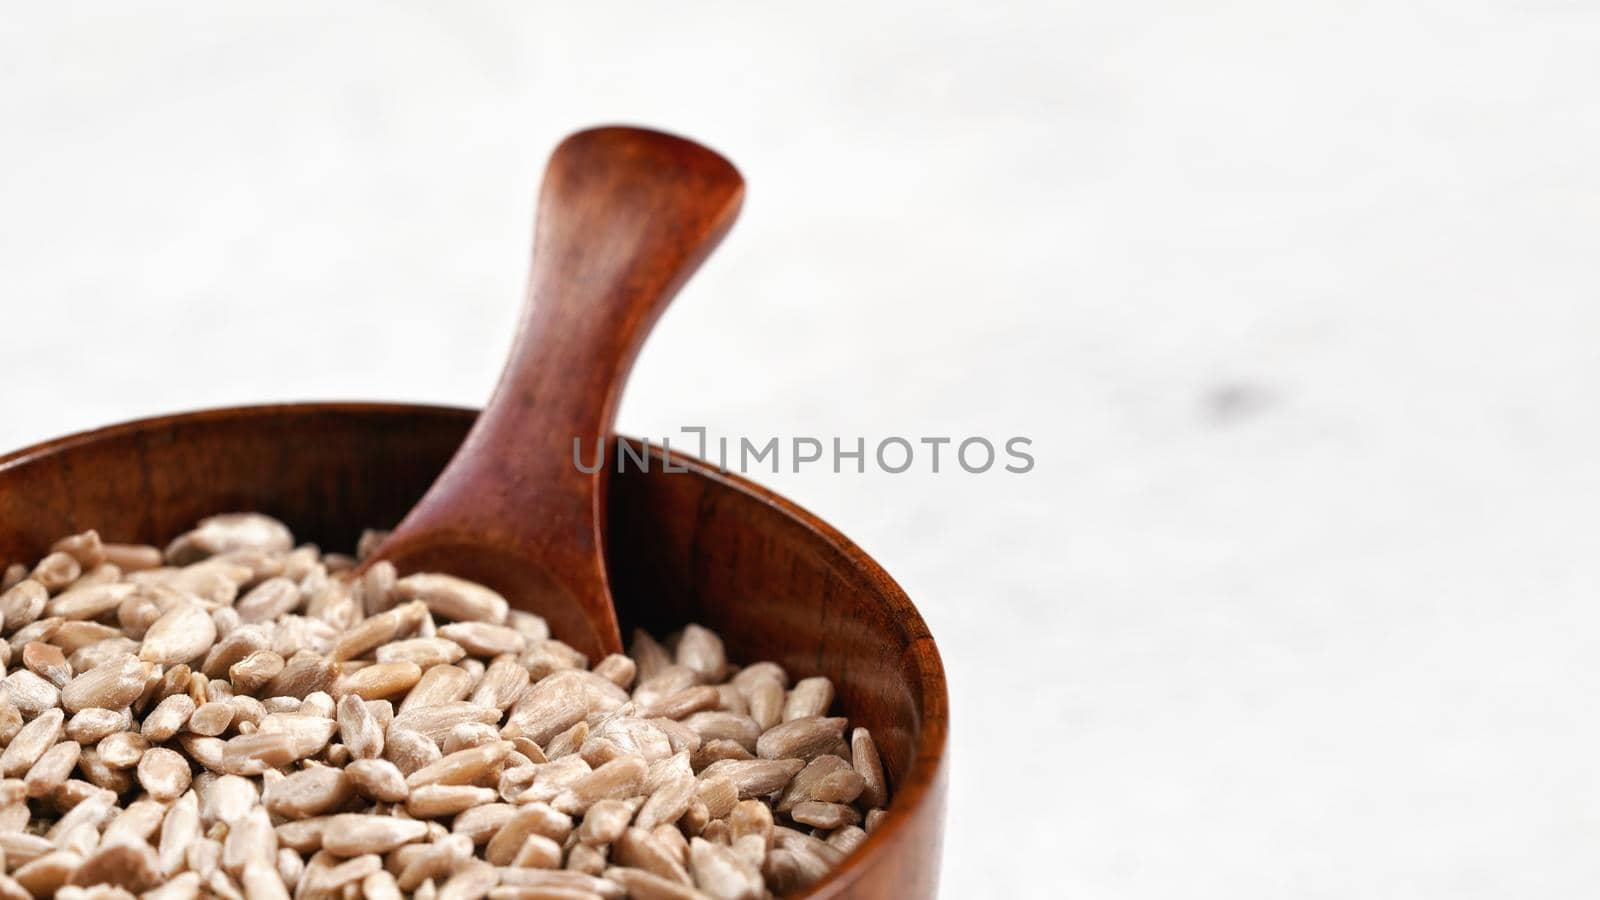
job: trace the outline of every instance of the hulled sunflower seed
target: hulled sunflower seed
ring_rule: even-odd
[[[329,817],[323,835],[322,849],[337,856],[350,857],[371,853],[387,853],[403,845],[422,840],[428,832],[426,823],[416,820],[398,818],[386,815],[356,814],[341,814]]]
[[[433,613],[455,621],[485,621],[497,624],[506,622],[509,605],[503,597],[490,589],[466,580],[443,574],[416,574],[399,579],[395,586],[396,593],[402,598],[422,601]]]
[[[168,610],[146,630],[139,653],[139,660],[166,665],[189,662],[206,653],[213,645],[217,637],[215,622],[204,608],[194,603],[179,603]]]

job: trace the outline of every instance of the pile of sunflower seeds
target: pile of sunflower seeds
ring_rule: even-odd
[[[354,558],[295,544],[287,526],[261,514],[210,517],[166,547],[104,543],[93,530],[63,538],[35,565],[11,565],[0,580],[0,746],[0,897],[285,900],[289,898],[580,900],[584,898],[764,898],[811,886],[865,839],[888,803],[884,774],[871,734],[829,714],[834,689],[826,677],[791,680],[776,663],[732,666],[717,635],[692,624],[662,643],[638,632],[629,653],[595,662],[550,635],[544,622],[482,586],[444,574],[398,575],[384,562],[356,576],[358,562],[384,535],[369,531]]]

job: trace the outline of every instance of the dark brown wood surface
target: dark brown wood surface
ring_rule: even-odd
[[[735,661],[775,658],[797,677],[821,674],[835,681],[841,712],[874,731],[893,791],[888,818],[838,871],[803,896],[819,898],[925,898],[935,894],[944,812],[948,708],[940,655],[915,608],[883,570],[829,525],[763,488],[675,454],[688,473],[663,472],[659,448],[652,448],[652,470],[615,476],[608,501],[607,562],[622,625],[662,631],[696,621],[722,632]],[[218,410],[130,423],[53,441],[0,458],[0,561],[34,561],[58,536],[93,527],[109,540],[163,543],[208,513],[255,509],[280,517],[301,539],[349,552],[363,527],[390,527],[417,502],[466,436],[475,414],[467,410],[368,404],[310,404]]]
[[[679,288],[732,225],[743,194],[743,179],[725,159],[694,142],[648,130],[612,126],[580,132],[564,140],[549,160],[540,197],[527,299],[516,341],[495,393],[457,455],[374,558],[391,560],[403,573],[422,569],[452,572],[484,583],[545,616],[570,644],[594,657],[622,649],[604,564],[603,523],[611,450],[597,471],[585,472],[575,461],[574,439],[585,467],[595,465],[598,446],[609,438],[626,377],[651,326]]]

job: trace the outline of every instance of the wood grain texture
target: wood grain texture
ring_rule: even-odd
[[[681,138],[636,128],[609,127],[577,132],[552,153],[541,190],[527,298],[517,337],[495,392],[455,458],[373,558],[391,560],[403,573],[421,570],[450,571],[477,580],[545,616],[570,644],[594,657],[622,650],[603,558],[605,500],[610,465],[586,472],[576,462],[575,439],[586,468],[609,435],[627,375],[654,321],[731,225],[743,198],[743,179],[728,161],[706,148]]]
[[[801,895],[816,898],[926,898],[936,894],[946,788],[947,694],[940,656],[919,614],[892,579],[859,549],[825,523],[773,493],[679,454],[672,456],[688,473],[663,472],[661,448],[650,447],[651,471],[629,470],[612,481],[606,542],[609,575],[623,626],[665,630],[696,621],[721,632],[735,661],[774,658],[797,676],[826,675],[834,681],[842,714],[874,731],[892,789],[890,816],[830,879]],[[0,563],[35,559],[65,533],[94,527],[108,540],[162,543],[200,518],[220,511],[260,510],[285,520],[301,540],[349,551],[363,527],[392,526],[422,496],[467,434],[475,414],[468,410],[378,404],[312,404],[216,410],[135,422],[48,442],[0,458]]]

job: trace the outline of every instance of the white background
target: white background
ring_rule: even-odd
[[[1030,475],[760,475],[855,538],[901,581],[928,617],[950,670],[955,722],[945,897],[1591,897],[1600,874],[1599,406],[1600,10],[1587,2],[1291,3],[840,3],[278,3],[37,5],[8,8],[0,34],[0,448],[157,412],[268,400],[366,398],[475,404],[488,395],[516,315],[542,158],[566,131],[609,120],[658,125],[705,140],[737,161],[751,185],[741,224],[659,327],[635,373],[620,427],[657,436],[696,423],[728,435],[1030,435],[1039,465]]]

